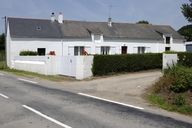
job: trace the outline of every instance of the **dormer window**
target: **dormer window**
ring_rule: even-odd
[[[100,43],[101,41],[101,35],[99,34],[94,34],[94,42],[96,43]]]
[[[170,40],[171,38],[170,37],[166,37],[166,44],[170,44]]]

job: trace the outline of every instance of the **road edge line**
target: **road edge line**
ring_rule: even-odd
[[[1,96],[5,98],[8,99],[9,97],[5,95],[0,93],[0,97]]]
[[[42,113],[26,105],[22,105],[23,107],[37,114],[42,117],[43,117],[48,120],[55,123],[55,124],[59,124],[58,125],[63,127],[66,128],[73,128],[69,126],[54,119],[46,115],[45,115]]]
[[[18,80],[27,82],[37,84],[37,82],[32,81],[20,78],[18,78]]]
[[[131,105],[119,102],[106,99],[94,96],[82,93],[77,93],[80,95],[92,98],[104,101],[107,101],[108,102],[117,104],[122,105],[124,106],[133,108],[142,110],[145,108],[134,106],[135,105]]]

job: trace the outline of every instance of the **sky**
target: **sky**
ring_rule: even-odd
[[[5,24],[3,17],[16,17],[33,18],[37,18],[50,19],[52,11],[54,12],[57,18],[59,12],[62,12],[64,20],[73,20],[94,21],[98,21],[107,22],[110,14],[113,22],[122,22],[135,23],[142,20],[146,20],[151,24],[166,25],[170,25],[176,30],[180,29],[181,27],[189,24],[181,12],[180,6],[181,7],[183,3],[189,3],[189,0],[0,0],[0,34],[5,32]]]

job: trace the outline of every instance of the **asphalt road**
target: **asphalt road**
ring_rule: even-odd
[[[132,106],[125,104],[115,103],[112,101],[106,101],[103,99],[95,97],[91,97],[85,94],[75,93],[67,91],[58,85],[53,85],[50,83],[46,83],[35,81],[31,81],[30,78],[20,78],[17,76],[9,74],[0,73],[0,127],[3,128],[61,128],[63,127],[68,128],[72,127],[73,128],[150,128],[192,128],[192,123],[188,122],[180,121],[173,118],[168,117],[153,113],[145,110],[145,108],[141,108],[138,106]]]

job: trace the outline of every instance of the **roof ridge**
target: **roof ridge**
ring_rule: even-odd
[[[79,20],[62,20],[65,22],[84,22],[97,23],[109,23],[106,21],[93,21]],[[161,24],[137,24],[140,25],[145,25],[150,26],[148,25],[155,26],[169,26],[171,25]],[[113,22],[113,24],[136,24],[138,23],[124,22]]]
[[[109,23],[106,21],[93,21],[79,20],[62,20],[65,22],[82,22],[97,23]],[[36,18],[22,17],[10,16],[7,18],[14,18],[21,19],[25,19],[40,20],[51,20],[48,18]],[[171,25],[161,24],[137,24],[139,25],[143,25],[150,26],[148,25],[157,26],[169,26]],[[138,23],[124,22],[113,22],[113,24],[134,24],[134,25]]]
[[[27,19],[40,20],[51,20],[47,18],[35,18],[27,17],[23,17],[11,16],[7,17],[9,18],[22,19]]]

